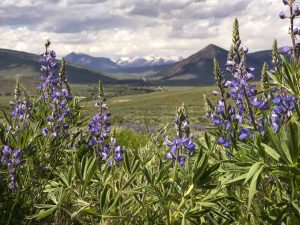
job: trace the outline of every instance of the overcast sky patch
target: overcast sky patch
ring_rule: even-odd
[[[279,19],[278,14],[284,7],[281,1],[269,0],[234,0],[228,1],[210,0],[88,0],[3,0],[0,3],[0,47],[34,53],[40,53],[43,49],[44,39],[49,38],[59,55],[65,55],[72,51],[85,53],[97,56],[111,57],[132,56],[147,56],[151,55],[168,56],[189,56],[207,45],[211,43],[227,49],[230,45],[232,26],[235,17],[240,20],[240,32],[244,43],[252,51],[271,49],[273,41],[276,37],[280,45],[286,45],[290,42],[287,32],[288,21]]]

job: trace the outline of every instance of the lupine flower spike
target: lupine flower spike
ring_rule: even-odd
[[[100,112],[94,116],[88,124],[88,128],[90,132],[90,136],[88,144],[95,149],[97,153],[101,156],[102,160],[107,162],[109,167],[117,163],[123,161],[123,157],[124,151],[121,147],[117,145],[116,132],[114,131],[113,135],[109,143],[109,135],[111,132],[110,126],[111,124],[109,118],[112,114],[108,111],[108,107],[106,103],[106,99],[104,97],[104,93],[102,84],[99,80],[99,84],[98,93],[99,100],[96,104],[96,107],[98,107]]]
[[[177,109],[175,122],[176,134],[175,138],[171,142],[167,137],[165,140],[166,145],[172,149],[167,153],[167,159],[171,160],[176,161],[180,164],[178,165],[184,166],[187,158],[193,156],[195,149],[196,145],[195,145],[193,140],[193,136],[190,131],[188,116],[184,104],[179,108]]]

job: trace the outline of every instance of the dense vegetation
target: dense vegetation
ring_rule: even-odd
[[[296,36],[300,33],[298,28],[294,28],[294,19],[300,15],[300,11],[293,0],[282,1],[289,8],[290,16],[280,13],[280,18],[290,18],[290,30],[293,46],[284,48],[285,56],[279,54],[276,40],[273,46],[272,66],[265,64],[262,70],[262,77],[259,88],[252,83],[254,69],[246,64],[247,47],[243,46],[240,38],[238,20],[234,22],[232,43],[226,63],[227,69],[233,78],[226,81],[217,61],[214,62],[214,72],[218,90],[211,91],[217,99],[211,100],[204,96],[206,107],[206,114],[210,123],[203,135],[192,135],[190,120],[185,103],[176,110],[175,127],[172,137],[166,135],[166,129],[161,129],[147,137],[132,132],[120,133],[111,127],[111,116],[101,83],[98,89],[98,99],[94,106],[99,110],[93,117],[87,119],[82,113],[84,107],[79,98],[73,97],[65,72],[65,64],[62,58],[59,70],[55,60],[56,54],[50,47],[50,41],[45,42],[45,53],[41,55],[41,81],[39,87],[39,94],[35,97],[30,97],[17,80],[15,91],[15,100],[11,102],[12,110],[9,115],[3,111],[6,121],[0,124],[0,224],[181,224],[300,224],[300,110],[299,106],[300,90],[300,75],[299,52],[295,40]],[[160,109],[153,107],[154,112]]]

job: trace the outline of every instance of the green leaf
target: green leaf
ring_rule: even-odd
[[[237,182],[238,182],[245,179],[246,178],[248,173],[246,173],[244,174],[239,176],[224,183],[227,185],[227,184],[231,184]]]
[[[59,179],[61,182],[65,187],[69,187],[69,183],[65,175],[65,174],[61,173],[59,176]]]
[[[37,213],[37,214],[30,218],[38,218],[36,219],[41,220],[49,216],[56,210],[57,210],[57,206],[55,206],[46,210],[42,210]]]
[[[256,163],[252,165],[250,169],[244,182],[245,185],[253,176],[261,166],[262,165],[264,164],[261,162],[256,162]]]
[[[256,192],[257,181],[259,176],[263,170],[264,168],[264,166],[261,166],[256,172],[253,177],[250,184],[248,198],[248,210],[250,210],[251,206],[252,200]]]
[[[75,174],[77,178],[79,178],[80,181],[82,181],[82,176],[80,167],[80,163],[78,161],[78,156],[76,156],[78,155],[74,156],[73,163],[73,167],[75,170]]]
[[[117,204],[118,203],[121,196],[121,193],[120,192],[116,192],[118,193],[113,197],[115,197],[113,203],[112,203],[107,211],[108,212],[114,208]]]
[[[106,185],[105,186],[101,193],[100,198],[100,209],[104,210],[103,209],[106,201],[106,198],[109,187],[110,186]]]
[[[267,145],[263,143],[262,144],[263,148],[264,147],[265,152],[269,155],[274,159],[277,161],[279,161],[280,157],[280,156],[274,149]]]
[[[133,174],[129,180],[127,182],[122,188],[122,190],[126,189],[134,180],[137,174],[136,172],[135,174]]]
[[[90,208],[86,208],[81,212],[83,212],[89,215],[97,216],[99,214],[97,212]]]
[[[172,164],[170,163],[168,164],[160,171],[158,176],[155,182],[155,184],[157,184],[167,175],[170,168]]]
[[[131,173],[131,169],[128,157],[128,153],[126,152],[125,151],[124,157],[124,161],[125,167],[128,173]]]
[[[208,158],[207,154],[203,154],[201,160],[200,160],[198,168],[194,169],[193,174],[193,180],[194,184],[198,184],[199,183],[201,178],[205,172],[208,166]]]
[[[54,207],[57,205],[47,204],[36,204],[35,207],[41,209],[45,209]]]
[[[91,180],[91,179],[95,173],[97,168],[97,158],[95,157],[93,157],[89,162],[87,167],[85,167],[84,176],[83,174],[84,182],[87,183]]]
[[[211,142],[209,137],[206,131],[205,133],[205,140],[208,150],[211,150]]]
[[[149,171],[145,166],[143,169],[143,172],[149,184],[150,183],[151,185],[152,182],[151,177]]]

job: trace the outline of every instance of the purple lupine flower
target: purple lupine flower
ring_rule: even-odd
[[[178,159],[177,159],[180,165],[180,166],[184,166],[186,161],[186,156],[184,154],[180,154],[178,157]]]
[[[51,50],[50,52],[50,56],[53,58],[56,58],[56,54],[55,51]]]
[[[292,114],[295,109],[295,105],[297,104],[298,100],[294,95],[285,96],[284,94],[279,94],[275,97],[274,97],[273,101],[276,107],[273,108],[270,115],[271,122],[271,126],[276,133],[278,132],[280,128],[282,123],[285,119],[286,117],[287,119],[291,118]]]
[[[48,129],[47,128],[43,128],[42,131],[42,135],[45,136],[47,135],[48,131]]]
[[[229,148],[230,147],[232,143],[230,139],[228,139],[225,135],[221,135],[223,136],[217,141],[219,145],[223,145],[225,148]]]
[[[94,105],[99,108],[100,112],[93,116],[88,125],[89,133],[90,131],[90,136],[88,144],[91,147],[95,148],[98,152],[102,159],[102,161],[106,161],[109,167],[115,164],[124,160],[123,154],[126,152],[120,147],[122,146],[117,145],[116,134],[115,129],[109,143],[109,134],[111,133],[110,124],[111,126],[110,119],[111,114],[108,110],[107,104],[105,104],[106,100],[104,96],[103,90],[101,82],[99,82],[99,101]]]
[[[231,130],[232,123],[230,121],[226,120],[224,122],[225,129],[228,131],[232,131]]]
[[[239,140],[240,138],[240,140],[244,140],[248,138],[250,135],[250,129],[248,128],[242,128],[240,132]]]
[[[28,103],[30,102],[23,100],[25,101],[18,101],[15,105],[12,112],[11,111],[11,116],[12,118],[17,120],[18,124],[20,123],[24,125],[22,126],[26,126],[31,114],[32,106]]]
[[[171,141],[167,138],[165,138],[165,142],[166,146],[170,148],[169,152],[167,153],[166,158],[172,160],[176,163],[178,161],[179,165],[184,166],[186,161],[187,157],[192,157],[194,153],[196,146],[194,143],[194,138],[190,131],[189,121],[187,116],[186,111],[184,104],[177,110],[177,115],[175,121],[175,127],[177,131],[177,134],[173,140],[174,141]]]
[[[293,34],[295,35],[299,33],[299,29],[297,27],[293,29]]]
[[[46,101],[51,111],[47,118],[48,126],[42,129],[42,135],[45,136],[49,133],[53,135],[51,136],[54,138],[62,137],[65,138],[68,136],[68,132],[69,126],[67,122],[68,119],[71,114],[71,110],[67,104],[73,99],[68,88],[69,87],[65,80],[67,80],[65,76],[58,76],[57,63],[55,62],[56,54],[53,50],[48,53],[48,47],[46,45],[46,52],[41,55],[40,60],[42,74],[41,75],[41,83],[39,87],[41,94],[41,100]],[[67,89],[62,88],[64,83],[66,85]],[[64,71],[64,67],[60,69]]]
[[[295,16],[299,16],[300,14],[300,10],[298,5],[296,5],[293,7],[293,11]]]
[[[224,112],[225,108],[225,104],[224,101],[219,101],[217,105],[216,106],[216,112],[218,115]]]
[[[120,146],[116,145],[118,146],[113,146],[114,148],[114,160],[117,162],[123,161],[124,160],[123,153],[124,155],[124,151]]]
[[[289,54],[291,50],[292,49],[288,46],[284,46],[282,49],[282,52],[285,54]]]
[[[285,13],[282,11],[279,13],[279,17],[282,19],[285,19],[286,17]]]
[[[9,181],[10,179],[9,188],[12,190],[16,189],[15,188],[15,180],[16,172],[19,166],[21,166],[23,162],[22,163],[21,156],[22,158],[22,153],[20,149],[14,150],[8,146],[3,146],[2,151],[2,156],[0,160],[2,166],[9,171]]]
[[[213,120],[212,124],[215,125],[219,126],[220,125],[223,123],[222,119],[219,117],[217,117]]]

